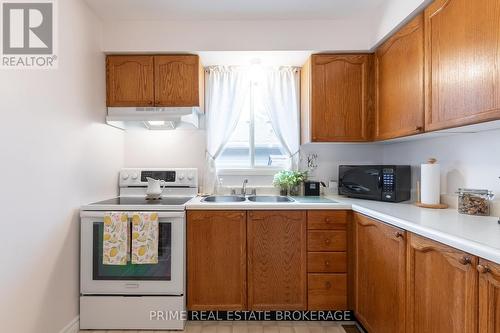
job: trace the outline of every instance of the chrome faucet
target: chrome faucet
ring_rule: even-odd
[[[246,196],[246,188],[248,181],[248,179],[244,179],[241,192],[243,196]]]

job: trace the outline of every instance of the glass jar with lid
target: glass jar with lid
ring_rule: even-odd
[[[488,190],[478,189],[473,189],[459,188],[457,193],[458,195],[458,212],[462,214],[473,215],[485,216],[489,216],[490,212],[490,202],[494,197],[494,193]]]

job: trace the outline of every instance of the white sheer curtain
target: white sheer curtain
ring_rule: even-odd
[[[263,103],[270,117],[273,129],[281,142],[292,162],[292,169],[298,169],[300,141],[300,113],[299,109],[300,69],[295,67],[281,67],[267,70],[265,70],[263,78],[262,85]]]
[[[206,113],[207,144],[206,151],[206,166],[203,184],[203,191],[206,193],[213,193],[216,185],[216,171],[215,160],[222,152],[236,126],[250,90],[249,88],[250,82],[247,71],[241,68],[235,67],[213,66],[207,68]]]

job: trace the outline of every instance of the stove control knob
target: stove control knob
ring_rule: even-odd
[[[184,178],[184,174],[180,173],[182,174],[179,174],[178,179],[182,181],[185,177]]]
[[[129,177],[128,173],[124,172],[125,173],[122,173],[121,177],[123,180],[127,180]]]
[[[193,174],[188,174],[187,179],[190,181],[192,181],[194,177]]]
[[[131,177],[133,180],[137,180],[138,176],[138,174],[137,173],[133,173]]]

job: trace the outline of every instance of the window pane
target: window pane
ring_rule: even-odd
[[[272,126],[272,124],[262,100],[262,96],[258,83],[254,82],[250,99],[242,112],[240,119],[230,139],[223,152],[218,158],[216,162],[217,168],[240,168],[263,167],[267,166],[288,168],[290,162]],[[251,149],[251,144],[252,136],[254,141],[254,150]],[[251,154],[254,154],[254,165],[252,165],[251,158]],[[252,123],[253,121],[253,136],[251,135]]]

